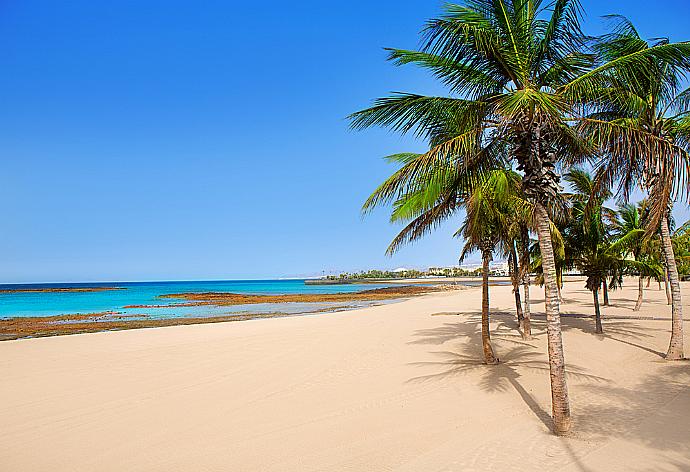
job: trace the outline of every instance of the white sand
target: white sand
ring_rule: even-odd
[[[512,295],[508,287],[492,288],[493,318],[493,342],[502,364],[496,367],[482,366],[479,339],[480,289],[430,295],[396,304],[334,314],[0,342],[0,471],[119,471],[461,471],[508,470],[625,471],[690,471],[690,362],[664,362],[670,324],[664,292],[653,287],[639,316],[657,316],[664,320],[611,319],[616,315],[633,316],[636,283],[631,280],[623,291],[611,292],[613,307],[604,308],[606,336],[595,336],[592,319],[564,318],[564,338],[574,421],[572,436],[558,439],[548,431],[550,403],[543,316],[534,316],[535,340],[525,344],[514,329]],[[574,281],[564,289],[565,312],[592,314],[590,294]],[[533,311],[543,312],[543,290],[533,287]],[[684,288],[685,300],[690,300],[690,286]],[[686,340],[690,338],[690,323],[686,323]]]

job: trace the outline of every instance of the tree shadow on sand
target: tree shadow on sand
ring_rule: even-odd
[[[410,365],[421,367],[435,367],[436,372],[411,378],[407,382],[424,382],[439,381],[472,372],[478,372],[481,376],[480,387],[487,392],[503,392],[509,389],[514,389],[534,415],[550,430],[552,426],[551,416],[524,387],[520,381],[521,371],[530,370],[549,373],[549,365],[536,345],[524,340],[516,329],[512,313],[496,312],[492,314],[493,321],[498,321],[498,326],[492,333],[492,342],[502,346],[499,352],[500,364],[489,366],[482,362],[481,329],[481,313],[457,313],[464,317],[463,321],[446,323],[436,328],[417,331],[411,344],[441,345],[463,337],[467,341],[461,345],[458,352],[448,351],[437,351],[431,352],[439,359],[434,361],[415,362]],[[583,368],[570,364],[567,368],[567,376],[598,382],[607,382],[607,379],[589,374]],[[506,349],[505,344],[511,346]]]
[[[614,438],[623,438],[653,448],[659,471],[690,470],[690,426],[675,426],[676,430],[665,430],[665,422],[680,423],[676,413],[680,407],[674,400],[688,394],[690,379],[690,361],[681,361],[650,369],[652,373],[635,384],[619,385],[571,363],[567,364],[567,377],[574,380],[573,396],[577,399],[573,412],[574,430],[572,439],[586,439],[594,444],[602,444]],[[407,382],[428,382],[441,381],[463,375],[478,375],[480,388],[489,393],[514,390],[537,419],[549,430],[553,427],[547,405],[540,404],[521,383],[521,376],[531,371],[538,371],[548,374],[549,366],[540,346],[523,340],[517,330],[514,313],[492,312],[492,338],[501,363],[494,366],[485,365],[482,361],[481,332],[481,314],[477,312],[437,313],[460,321],[446,322],[437,327],[416,331],[410,343],[440,346],[452,343],[451,349],[431,351],[437,360],[411,363],[421,368],[433,369],[432,373],[411,377]],[[569,313],[562,316],[563,331],[577,330],[591,335],[602,341],[611,340],[625,344],[662,358],[664,353],[646,345],[657,331],[668,331],[669,320],[659,320],[659,327],[641,326],[633,321],[650,317],[612,318],[605,326],[605,335],[594,335],[594,319],[588,314]],[[532,313],[533,336],[537,339],[545,335],[545,317],[543,313]],[[588,470],[581,461],[584,457],[571,449],[571,445],[566,441],[564,445],[575,465],[582,471]],[[654,364],[659,360],[650,359]]]
[[[602,317],[604,333],[600,334],[595,333],[594,317],[590,315],[570,313],[561,314],[561,322],[563,330],[578,330],[584,333],[591,334],[601,341],[611,340],[640,349],[661,358],[665,358],[665,353],[642,343],[656,339],[654,333],[669,330],[662,327],[654,328],[641,326],[633,320],[656,321],[665,326],[670,325],[670,320],[639,316],[626,316]],[[537,314],[534,318],[545,323],[545,315]]]
[[[561,313],[561,322],[563,330],[575,329],[595,336],[602,341],[608,339],[640,349],[665,359],[665,353],[657,349],[653,346],[645,345],[645,341],[656,339],[653,333],[662,332],[667,332],[670,325],[670,318],[644,315],[631,311],[635,304],[635,300],[624,298],[618,298],[615,303],[610,304],[610,308],[630,308],[630,314],[607,313],[605,308],[602,314],[602,322],[604,326],[604,334],[595,334],[595,324],[593,303],[585,301],[567,298],[564,298],[568,310]],[[545,326],[545,314],[538,310],[532,312],[533,326]],[[658,328],[643,327],[633,321],[652,321],[660,323]],[[644,303],[664,307],[668,305],[656,300],[649,300]],[[581,290],[582,293],[589,294],[587,290]],[[538,303],[535,308],[539,307]]]
[[[626,437],[659,451],[671,452],[687,459],[680,470],[690,470],[690,427],[678,414],[678,406],[672,403],[683,395],[688,396],[688,383],[690,383],[690,362],[680,361],[665,366],[630,388],[595,385],[583,385],[578,387],[584,394],[587,403],[579,406],[575,418],[579,433],[595,438],[604,439],[614,437]],[[664,456],[664,460],[671,459]]]

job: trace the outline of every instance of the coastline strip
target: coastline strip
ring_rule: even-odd
[[[36,337],[42,337],[116,330],[121,330],[249,320],[253,319],[298,316],[306,314],[329,313],[358,308],[357,306],[345,304],[298,313],[291,313],[278,311],[262,313],[234,313],[223,315],[184,317],[158,318],[149,314],[129,314],[117,311],[109,311],[85,314],[71,314],[39,317],[19,317],[0,319],[0,341]],[[416,287],[395,287],[340,294],[248,295],[229,293],[193,293],[165,295],[160,298],[177,298],[191,300],[183,303],[163,305],[131,305],[123,308],[164,308],[190,306],[223,306],[268,303],[279,303],[300,302],[304,303],[378,301],[408,298],[442,290],[444,288],[414,286]]]
[[[27,288],[5,289],[0,289],[0,293],[4,294],[19,293],[71,293],[94,292],[98,292],[122,290],[126,290],[126,287],[51,287],[31,288],[25,287]]]

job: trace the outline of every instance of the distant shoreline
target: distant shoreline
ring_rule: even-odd
[[[337,285],[360,284],[391,284],[414,285],[422,284],[435,285],[451,285],[460,284],[468,282],[481,283],[482,279],[480,276],[445,277],[439,275],[438,277],[418,278],[363,278],[341,279],[327,279],[323,278],[317,279],[305,279],[305,285]],[[489,276],[490,283],[505,282],[511,282],[510,276]],[[584,280],[584,277],[580,275],[563,275],[563,281],[577,281]]]
[[[101,287],[51,287],[31,288],[27,287],[12,289],[0,289],[0,294],[3,293],[72,293],[93,292],[97,292],[121,290],[126,290],[126,287],[107,287],[103,286]]]
[[[465,282],[474,281],[481,282],[481,277],[429,277],[427,278],[355,278],[333,279],[322,278],[318,279],[305,279],[305,285],[337,285],[360,284],[403,284],[407,285],[416,284],[431,284],[435,285],[446,284],[454,284],[460,282]],[[510,280],[509,277],[491,277],[491,279],[498,280]]]
[[[180,299],[179,303],[162,305],[131,305],[122,308],[139,308],[153,310],[150,314],[129,315],[117,310],[83,314],[76,313],[50,316],[18,317],[0,318],[0,341],[30,338],[133,329],[238,321],[257,319],[329,313],[360,308],[347,302],[379,302],[399,300],[446,290],[438,286],[425,287],[408,285],[346,293],[320,294],[253,295],[222,292],[182,293],[165,295],[160,297],[166,299]],[[295,313],[291,313],[279,311],[202,316],[165,318],[157,318],[154,313],[156,309],[173,307],[204,306],[235,306],[268,303],[274,304],[289,303],[323,303],[343,303],[326,309],[321,308]]]

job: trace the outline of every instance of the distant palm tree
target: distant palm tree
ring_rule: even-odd
[[[690,221],[687,221],[674,231],[672,236],[675,258],[676,258],[679,274],[685,281],[690,275]]]
[[[651,252],[651,238],[646,235],[645,228],[646,224],[643,217],[646,212],[646,200],[637,204],[625,204],[621,205],[616,213],[616,217],[612,219],[613,230],[616,238],[628,240],[629,253],[635,261],[645,261],[650,264],[659,265]],[[643,302],[644,294],[644,282],[645,274],[641,272],[638,275],[638,297],[633,311],[639,311]]]
[[[690,89],[681,90],[682,77],[687,68],[687,56],[681,61],[669,62],[660,57],[649,56],[648,51],[669,46],[668,40],[661,39],[650,45],[640,37],[633,25],[623,16],[611,16],[615,23],[615,31],[600,38],[594,49],[603,64],[615,64],[594,88],[599,97],[588,104],[595,109],[580,123],[580,130],[603,148],[605,154],[600,163],[599,178],[602,187],[609,187],[620,180],[624,199],[637,184],[649,191],[649,235],[660,229],[661,245],[672,295],[672,331],[666,358],[672,360],[683,359],[683,327],[681,291],[669,224],[672,202],[679,192],[690,193],[690,180],[687,173],[690,166]],[[634,74],[625,64],[629,57],[645,57],[644,73]]]
[[[451,172],[458,167],[489,165],[506,146],[523,174],[523,190],[533,203],[536,226],[544,267],[547,332],[554,428],[557,435],[570,429],[570,411],[560,324],[558,291],[549,217],[546,207],[557,199],[560,188],[556,165],[559,161],[580,162],[593,151],[569,125],[581,106],[591,100],[590,94],[614,66],[633,74],[646,74],[645,66],[649,59],[663,60],[676,65],[690,65],[690,44],[664,44],[592,69],[592,56],[582,52],[587,39],[580,29],[580,3],[576,0],[556,0],[547,4],[539,0],[469,0],[463,5],[446,5],[444,15],[429,22],[425,29],[425,45],[418,51],[391,49],[389,58],[399,64],[417,64],[432,71],[449,89],[453,97],[432,97],[413,94],[400,94],[377,100],[374,106],[351,115],[353,127],[359,129],[375,126],[384,126],[403,133],[412,132],[433,142],[439,128],[445,128],[450,118],[456,122],[454,136],[435,142],[429,151],[412,159],[401,169],[397,183],[388,187],[381,197],[394,199],[401,193],[410,193],[405,187],[420,180],[408,177],[433,167]]]
[[[589,173],[580,169],[572,169],[565,177],[576,192],[568,196],[572,204],[571,217],[564,235],[566,242],[566,265],[578,269],[580,273],[586,277],[586,288],[592,291],[595,311],[595,329],[597,333],[603,333],[603,328],[598,294],[600,289],[607,284],[610,278],[613,285],[621,282],[623,276],[638,273],[642,276],[660,276],[658,265],[649,264],[640,260],[626,258],[626,254],[635,248],[644,234],[644,230],[636,229],[625,232],[617,240],[607,224],[605,214],[609,213],[609,220],[613,218],[613,212],[607,212],[603,202],[609,195],[593,195],[594,180]]]
[[[506,215],[506,226],[502,228],[500,239],[500,246],[502,254],[508,258],[511,280],[515,299],[518,327],[522,329],[522,335],[524,339],[531,339],[531,320],[530,291],[531,279],[530,274],[533,270],[531,258],[531,244],[530,233],[534,226],[534,205],[527,200],[520,184],[508,194],[513,194],[514,203],[503,208]],[[524,308],[521,309],[520,285],[523,285],[524,301]]]

